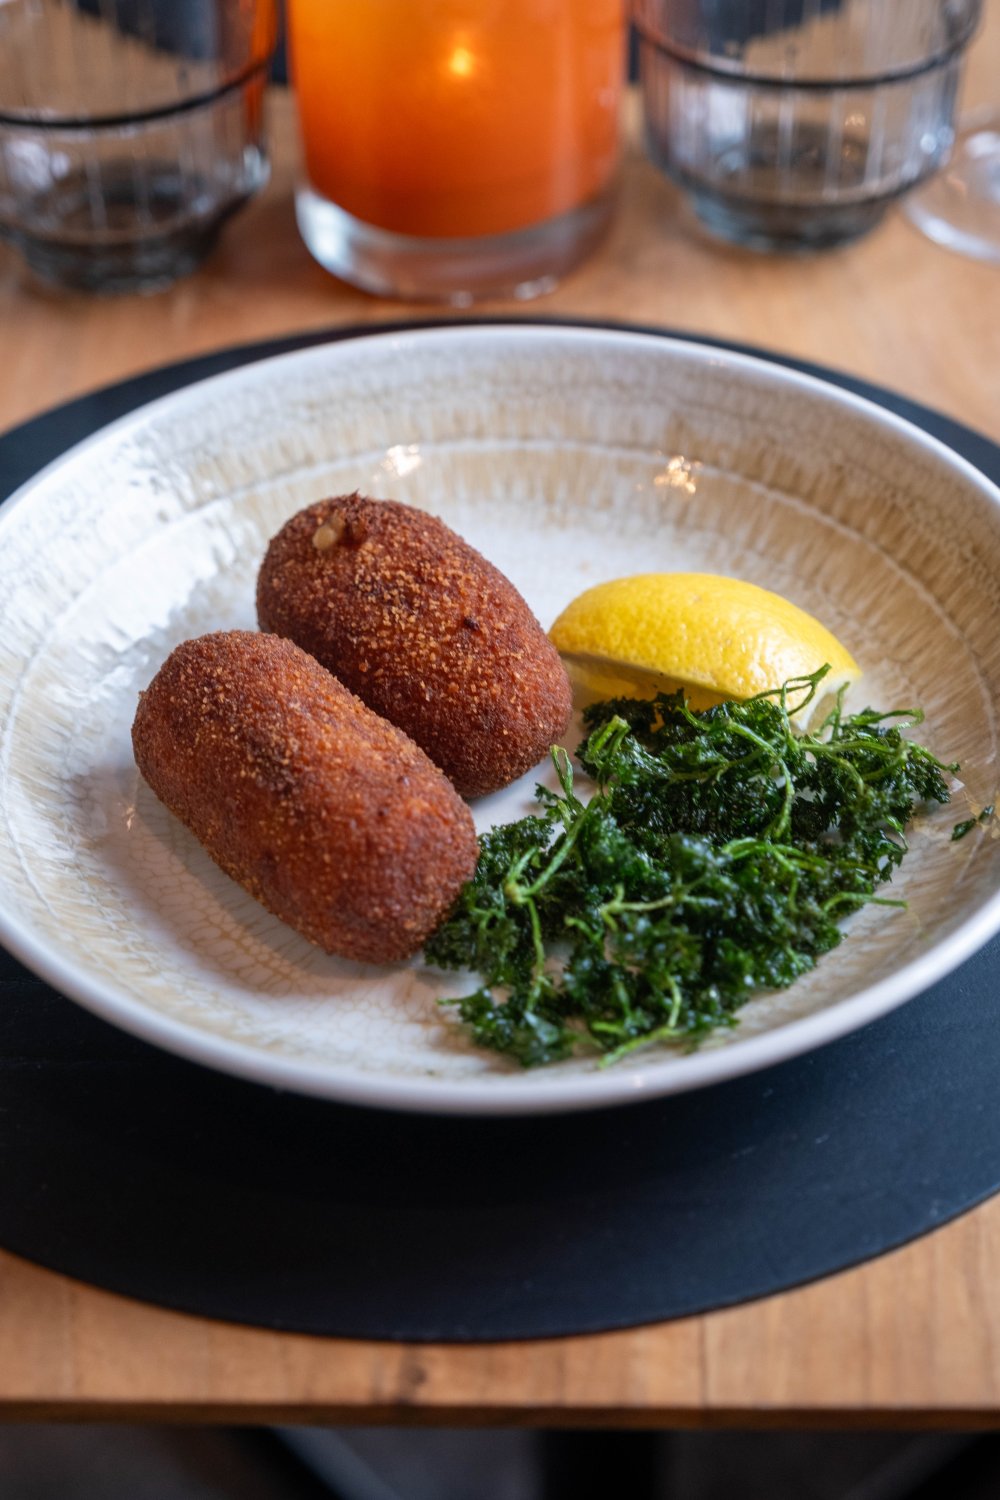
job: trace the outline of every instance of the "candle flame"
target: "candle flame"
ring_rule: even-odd
[[[463,45],[455,45],[447,60],[447,69],[454,76],[460,78],[468,78],[473,74],[476,68],[476,58],[469,48]]]

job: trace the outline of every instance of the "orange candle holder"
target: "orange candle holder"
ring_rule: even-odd
[[[334,274],[373,293],[465,304],[482,295],[534,296],[549,289],[592,248],[610,219],[620,142],[620,100],[624,67],[624,0],[289,0],[290,52],[304,154],[305,180],[297,195],[297,217],[303,238],[316,259]]]

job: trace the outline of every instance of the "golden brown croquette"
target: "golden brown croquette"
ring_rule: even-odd
[[[403,732],[376,715],[295,643],[273,635],[234,631],[207,635],[177,646],[141,697],[132,732],[136,764],[154,792],[198,838],[218,865],[274,914],[332,954],[377,963],[395,961],[414,953],[437,925],[476,864],[478,845],[470,812],[441,772]]]
[[[398,502],[373,500],[354,494],[317,502],[295,515],[271,541],[258,578],[257,607],[261,628],[293,639],[372,708],[410,735],[466,797],[498,790],[536,765],[565,731],[571,712],[571,691],[562,661],[521,596],[507,578],[439,519]]]

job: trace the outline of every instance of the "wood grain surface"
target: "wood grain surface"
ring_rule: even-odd
[[[991,1426],[1000,1424],[1000,1198],[899,1252],[793,1293],[707,1316],[613,1335],[523,1344],[415,1347],[272,1334],[175,1315],[104,1294],[0,1253],[0,1413],[12,1418],[256,1421],[700,1425],[784,1423]],[[866,241],[822,258],[759,258],[715,245],[701,234],[679,196],[632,149],[615,226],[599,253],[552,295],[531,307],[485,303],[483,310],[632,320],[744,341],[832,366],[896,389],[1000,438],[1000,269],[963,260],[923,240],[896,211]],[[274,178],[263,196],[232,224],[205,269],[157,297],[101,300],[38,289],[12,252],[0,250],[0,427],[7,427],[67,398],[159,364],[231,344],[323,327],[430,313],[430,309],[376,301],[335,282],[310,260],[295,231],[292,203],[296,150],[288,100],[273,98]],[[967,99],[986,98],[1000,71],[1000,17],[995,8],[973,53]]]

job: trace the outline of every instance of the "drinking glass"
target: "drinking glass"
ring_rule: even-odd
[[[1000,109],[983,107],[962,118],[952,154],[944,170],[907,199],[906,212],[912,223],[935,242],[973,258],[1000,264]]]
[[[933,174],[947,158],[953,139],[954,104],[964,53],[979,20],[982,0],[636,0],[635,17],[640,39],[640,68],[647,146],[654,161],[687,191],[703,224],[723,238],[758,249],[806,250],[838,245],[872,229],[893,200]]]
[[[223,223],[267,178],[262,99],[276,32],[275,0],[0,0],[0,233],[17,247],[40,277],[66,286],[109,292],[156,289],[194,267],[209,249]]]
[[[530,297],[548,289],[593,246],[610,217],[619,148],[619,105],[624,66],[624,0],[290,0],[290,57],[304,149],[305,181],[297,197],[298,222],[306,244],[318,261],[337,276],[373,292],[462,304],[489,293]]]

